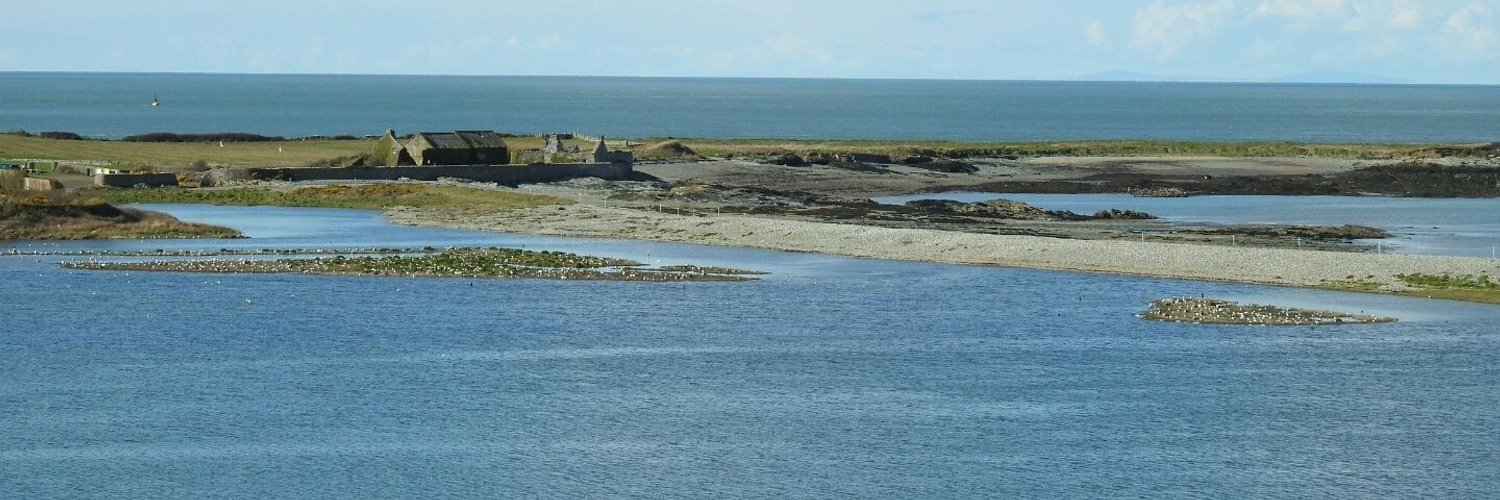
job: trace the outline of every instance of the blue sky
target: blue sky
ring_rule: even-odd
[[[317,0],[198,1],[0,0],[0,70],[47,71],[152,71],[191,72],[794,77],[986,79],[1066,79],[1121,72],[1194,79],[1258,81],[1308,73],[1369,75],[1403,82],[1500,84],[1500,0],[1085,0],[1044,2],[956,0],[910,1],[878,0],[639,1]]]

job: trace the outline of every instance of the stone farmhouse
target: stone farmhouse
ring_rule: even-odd
[[[387,129],[363,165],[328,167],[227,167],[214,169],[204,174],[201,185],[207,187],[230,185],[237,182],[257,180],[300,181],[379,180],[388,181],[433,181],[450,178],[515,185],[523,183],[550,182],[587,177],[624,181],[634,177],[633,154],[628,151],[609,151],[602,137],[592,151],[582,152],[576,147],[567,147],[570,163],[547,163],[543,161],[523,161],[528,151],[520,151],[521,162],[513,162],[510,148],[500,134],[489,131],[423,132],[402,138]],[[111,175],[109,180],[131,185],[151,181],[123,175]],[[553,147],[563,150],[561,140],[556,140]],[[175,175],[165,174],[175,183]]]
[[[510,150],[500,133],[489,131],[421,132],[404,139],[396,136],[394,130],[387,130],[377,144],[367,164],[373,166],[495,165],[512,164]],[[594,163],[614,164],[618,163],[629,164],[634,162],[633,152],[625,151],[610,151],[601,136],[593,150],[582,155],[582,160]],[[577,147],[564,146],[560,136],[550,135],[546,137],[546,144],[540,155],[533,152],[536,162],[547,162],[555,154],[576,155],[581,153]],[[527,162],[523,153],[522,163]]]
[[[501,136],[491,131],[419,132],[404,140],[396,137],[393,130],[387,130],[378,143],[369,163],[380,166],[417,165],[498,165],[510,163],[509,149]]]

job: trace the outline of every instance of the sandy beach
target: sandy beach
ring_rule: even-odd
[[[459,212],[402,208],[386,212],[393,221],[403,224],[548,235],[652,240],[746,247],[871,258],[999,266],[1307,287],[1354,281],[1375,284],[1392,291],[1404,290],[1407,286],[1395,277],[1401,274],[1452,274],[1457,275],[1500,274],[1500,261],[1474,258],[1372,254],[1155,242],[1085,240],[877,227],[744,215],[681,215],[619,207],[577,204],[563,207],[546,207],[499,213]]]

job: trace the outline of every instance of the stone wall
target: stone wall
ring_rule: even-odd
[[[442,178],[454,178],[503,184],[512,184],[559,181],[576,178],[593,177],[610,180],[629,179],[633,172],[632,165],[623,163],[583,163],[578,164],[484,165],[379,167],[327,168],[225,168],[212,170],[203,177],[202,185],[206,188],[238,181],[254,180],[305,181],[336,180],[402,180],[433,181]]]
[[[28,177],[24,179],[23,189],[30,191],[49,191],[62,189],[61,183],[54,179]]]
[[[132,187],[140,185],[151,187],[178,186],[176,174],[168,173],[146,173],[144,174],[98,174],[93,177],[96,185],[116,187]]]

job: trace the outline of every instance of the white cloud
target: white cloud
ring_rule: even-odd
[[[1252,43],[1241,52],[1246,56],[1254,59],[1261,60],[1270,59],[1277,54],[1278,49],[1277,45],[1263,37],[1257,36]]]
[[[1424,8],[1409,0],[1367,0],[1351,3],[1350,16],[1341,26],[1341,30],[1350,32],[1371,31],[1412,31],[1423,27],[1427,18]]]
[[[1108,32],[1102,21],[1095,20],[1085,28],[1085,36],[1088,43],[1094,47],[1103,47],[1108,45],[1109,37]]]
[[[1346,5],[1344,0],[1270,0],[1261,3],[1256,9],[1256,16],[1263,18],[1277,17],[1290,19],[1301,22],[1311,22],[1321,19],[1341,17],[1345,13]]]
[[[1423,23],[1424,17],[1420,8],[1410,2],[1403,0],[1399,0],[1393,4],[1391,15],[1388,18],[1386,25],[1388,28],[1406,31],[1420,28]]]
[[[1440,31],[1441,37],[1439,43],[1450,55],[1461,59],[1488,60],[1500,59],[1500,32],[1496,29],[1497,21],[1494,10],[1488,6],[1474,1],[1448,16]]]
[[[553,34],[536,35],[533,39],[527,40],[515,35],[510,36],[505,43],[505,48],[516,50],[557,50],[570,48],[570,45],[560,36]],[[489,44],[486,36],[482,41],[485,45]],[[471,42],[476,39],[471,39],[465,42]]]
[[[1184,49],[1196,42],[1213,35],[1234,16],[1235,6],[1231,0],[1220,0],[1209,2],[1168,5],[1163,0],[1158,0],[1149,6],[1136,12],[1133,22],[1134,35],[1133,46],[1155,51],[1161,60],[1173,59]]]

